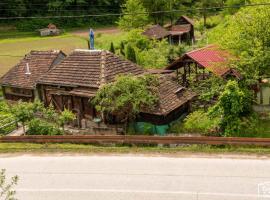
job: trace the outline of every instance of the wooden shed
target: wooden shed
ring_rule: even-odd
[[[195,43],[194,23],[193,20],[186,16],[182,16],[172,25],[167,27],[168,30],[170,34],[170,40],[171,44],[180,44],[184,42],[189,43]]]
[[[38,30],[40,34],[40,36],[53,36],[60,35],[61,31],[61,30],[56,27],[56,25],[50,23],[46,28],[40,29]]]
[[[37,96],[36,86],[36,82],[41,76],[49,71],[54,66],[60,62],[64,59],[65,55],[62,51],[56,50],[50,51],[32,51],[26,55],[19,63],[8,71],[0,80],[0,85],[2,86],[4,98],[7,100],[15,101],[19,100],[28,101],[33,101]]]
[[[195,74],[196,81],[203,79],[205,79],[213,74],[216,76],[226,79],[230,77],[235,77],[233,78],[241,79],[241,74],[237,70],[230,67],[229,65],[232,60],[235,59],[228,51],[222,50],[219,46],[215,45],[208,45],[206,47],[194,50],[186,53],[181,57],[165,68],[167,70],[176,70],[178,78],[180,75],[184,85],[188,86],[187,77],[192,75],[190,74]]]

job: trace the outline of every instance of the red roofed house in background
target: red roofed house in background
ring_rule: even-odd
[[[43,75],[48,72],[51,68],[60,62],[64,59],[66,55],[62,51],[56,50],[49,51],[32,51],[28,54],[15,66],[8,71],[0,80],[0,86],[2,86],[3,92],[5,99],[13,101],[21,100],[26,101],[33,101],[37,96],[38,98],[36,87],[37,80]]]
[[[196,74],[196,80],[204,79],[208,77],[212,74],[227,79],[230,77],[234,77],[240,80],[241,76],[235,69],[228,67],[230,61],[234,57],[230,53],[226,51],[221,49],[215,45],[210,45],[193,51],[192,51],[185,54],[177,60],[173,62],[173,63],[166,67],[167,70],[177,70],[177,77],[181,73],[184,85],[187,85],[187,75],[191,76],[191,72]]]

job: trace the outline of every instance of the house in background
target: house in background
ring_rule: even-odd
[[[156,25],[154,25],[146,29],[142,34],[149,38],[149,39],[156,40],[168,39],[168,41],[170,37],[170,33],[164,28],[158,24]]]
[[[40,29],[38,30],[40,34],[40,36],[53,36],[60,35],[61,31],[61,30],[56,27],[56,25],[50,23],[47,27],[47,28]]]
[[[154,25],[146,29],[142,34],[146,36],[150,39],[160,40],[164,39],[168,39],[169,43],[172,44],[178,45],[182,43],[186,43],[191,44],[195,43],[194,24],[194,23],[191,19],[186,16],[181,16],[175,23],[175,24],[170,25],[165,28],[159,25],[160,24]]]
[[[2,86],[4,98],[8,100],[15,101],[21,100],[26,101],[33,101],[37,96],[36,86],[36,82],[39,78],[50,70],[54,66],[60,62],[65,58],[65,54],[61,51],[55,50],[50,51],[32,51],[25,56],[19,63],[8,71],[0,80],[0,85]]]
[[[196,81],[208,78],[209,76],[213,75],[227,79],[233,77],[237,79],[241,79],[241,74],[237,70],[230,67],[229,64],[233,57],[230,53],[226,51],[221,49],[215,45],[208,45],[208,46],[186,53],[181,57],[165,68],[167,70],[176,70],[177,76],[178,77],[180,76],[183,83],[186,87],[188,84],[188,79],[186,79],[192,75],[190,74],[195,74]]]
[[[183,42],[192,44],[195,43],[194,23],[189,17],[185,16],[181,16],[174,24],[167,27],[167,29],[170,33],[170,43],[173,44],[179,44],[183,43]]]
[[[95,108],[89,101],[94,98],[99,88],[105,84],[113,82],[118,75],[125,74],[130,74],[137,76],[149,73],[130,61],[124,60],[108,51],[98,50],[75,50],[59,64],[43,76],[38,81],[38,86],[41,96],[42,101],[47,105],[53,104],[57,110],[68,109],[76,113],[78,126],[86,129],[90,129],[92,133],[119,133],[119,124],[116,123],[113,116],[107,117],[102,114],[97,112]],[[159,97],[160,99],[159,104],[152,110],[142,110],[138,120],[144,122],[148,122],[156,126],[164,125],[168,126],[169,123],[178,118],[184,113],[189,111],[190,107],[190,103],[196,95],[188,90],[180,86],[169,77],[165,75],[160,75]]]

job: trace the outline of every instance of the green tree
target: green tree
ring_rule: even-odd
[[[134,63],[137,63],[136,54],[136,53],[133,47],[129,44],[126,46],[126,53],[125,54],[127,59]]]
[[[110,49],[109,51],[115,54],[115,50],[113,42],[111,42]]]
[[[148,24],[148,15],[146,12],[146,10],[140,0],[127,0],[127,1],[122,7],[122,11],[123,15],[120,18],[118,24],[122,30],[130,30],[136,28],[142,28],[146,25]]]
[[[210,8],[223,5],[223,1],[221,0],[199,0],[196,4],[196,6],[201,8],[200,13],[203,17],[203,23],[205,28],[207,25],[207,20],[208,16],[212,14],[212,13],[216,13],[217,11],[217,9],[210,9]]]
[[[232,64],[238,68],[246,79],[248,84],[252,84],[257,83],[258,79],[270,75],[270,29],[269,31],[270,23],[270,16],[269,7],[265,6],[257,6],[255,7],[246,7],[241,9],[237,12],[235,16],[227,18],[225,22],[217,27],[210,35],[211,41],[216,41],[221,44],[221,46],[230,50],[240,58]],[[252,3],[259,3],[263,1],[257,0],[256,1],[252,1]]]
[[[15,196],[16,192],[13,188],[18,182],[18,176],[16,176],[12,177],[10,182],[8,184],[6,176],[6,170],[4,169],[3,168],[0,172],[0,199],[11,200],[16,200]]]
[[[236,13],[240,8],[240,6],[247,4],[245,3],[249,3],[249,1],[248,0],[228,0],[225,2],[225,6],[230,7],[232,8],[225,9],[224,12],[226,14],[231,14],[231,15]]]
[[[121,55],[125,56],[125,45],[123,41],[121,41],[120,46],[120,51]]]
[[[230,79],[226,85],[224,90],[222,94],[221,94],[217,103],[210,112],[211,116],[220,115],[221,117],[221,129],[225,131],[224,132],[225,136],[231,136],[234,134],[238,133],[241,129],[241,118],[249,113],[251,105],[251,101],[249,97],[250,96],[245,93],[245,90],[241,89],[236,81],[231,81]]]
[[[134,119],[136,115],[140,113],[144,109],[150,109],[157,103],[158,99],[157,93],[158,81],[157,77],[152,75],[148,75],[136,77],[129,75],[125,76],[121,76],[117,77],[116,81],[112,83],[106,85],[100,88],[92,102],[95,106],[97,110],[105,114],[109,114],[117,117],[117,121],[124,123]]]
[[[36,113],[42,110],[43,110],[43,106],[42,106],[41,102],[35,101],[34,103],[30,103],[19,101],[18,103],[11,107],[11,112],[14,116],[17,121],[22,123],[24,133],[25,135],[25,123],[33,119],[35,114]]]

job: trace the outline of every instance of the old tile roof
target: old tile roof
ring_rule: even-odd
[[[186,55],[197,62],[199,64],[215,74],[219,76],[221,76],[229,70],[228,64],[229,58],[232,56],[226,51],[222,50],[216,46],[214,45],[209,45],[209,46],[189,52]]]
[[[197,96],[196,93],[193,92],[181,86],[175,81],[173,81],[171,77],[167,75],[161,75],[159,78],[159,86],[158,90],[159,94],[159,101],[158,105],[154,108],[150,110],[144,110],[143,113],[146,113],[158,115],[166,115],[185,104],[193,99]]]
[[[186,59],[191,59],[202,67],[206,68],[209,71],[213,73],[218,76],[222,77],[230,72],[235,73],[236,71],[237,70],[233,70],[228,66],[230,60],[234,57],[228,52],[219,48],[217,45],[209,45],[207,46],[187,53],[167,67],[165,68],[168,69],[174,69],[178,68],[179,64],[184,63]]]
[[[32,51],[28,54],[15,66],[8,71],[0,80],[0,84],[4,86],[9,86],[28,89],[32,89],[35,88],[37,79],[42,75],[50,70],[55,63],[57,59],[60,54],[65,55],[64,53],[58,50],[52,50],[50,51]],[[28,62],[29,70],[30,74],[27,74],[27,64]]]
[[[190,18],[184,15],[180,17],[178,21],[182,19],[181,18],[185,20],[187,22],[192,25],[194,25],[194,21]]]
[[[171,26],[170,31],[169,31],[171,35],[182,35],[180,34],[188,33],[191,29],[191,25],[189,24],[186,24],[182,25],[175,25]]]
[[[41,84],[59,85],[77,87],[84,87],[99,88],[103,84],[113,81],[117,75],[124,74],[129,74],[138,75],[144,73],[143,69],[137,65],[129,61],[123,59],[119,57],[108,51],[98,50],[75,50],[58,65],[57,65],[46,74],[40,78],[38,82]]]
[[[151,39],[161,39],[166,37],[170,35],[170,34],[166,29],[161,26],[157,24],[158,25],[155,25],[149,28],[143,32],[143,36],[144,35]]]

